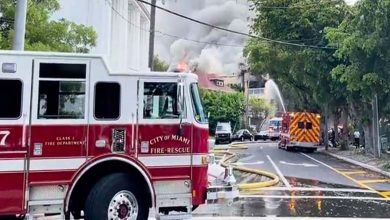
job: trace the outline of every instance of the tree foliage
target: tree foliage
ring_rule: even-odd
[[[303,110],[320,111],[324,106],[324,102],[331,101],[332,91],[338,89],[338,83],[333,81],[329,73],[338,61],[332,57],[334,50],[325,50],[277,44],[259,39],[251,39],[245,49],[245,54],[248,55],[252,71],[261,74],[268,73],[279,84],[285,97],[288,101],[288,108],[292,110]],[[327,46],[327,42],[324,31],[325,27],[336,27],[342,22],[348,11],[346,6],[343,0],[311,0],[297,1],[291,0],[287,1],[283,0],[252,0],[256,14],[251,27],[251,31],[258,36],[303,45],[313,45],[319,47],[323,47]]]
[[[251,113],[254,118],[264,119],[271,115],[273,115],[276,111],[276,107],[272,105],[267,101],[265,99],[259,98],[250,98],[249,101],[249,108]]]
[[[269,74],[279,85],[286,101],[287,109],[291,111],[333,112],[345,112],[346,101],[345,86],[339,81],[331,77],[331,70],[341,62],[333,56],[334,49],[328,47],[328,41],[325,34],[325,29],[329,27],[338,27],[348,15],[350,11],[344,0],[304,0],[300,1],[292,0],[252,0],[256,14],[251,27],[251,31],[258,36],[299,45],[301,46],[282,44],[256,39],[249,40],[244,52],[248,56],[252,71],[262,74]],[[342,137],[347,138],[346,132]]]
[[[241,93],[229,93],[219,92],[207,90],[202,90],[201,93],[204,105],[206,112],[210,114],[209,120],[210,130],[210,134],[214,134],[217,122],[231,122],[232,126],[232,129],[236,128],[236,130],[240,128],[240,120],[245,110],[244,107],[244,95]]]
[[[158,56],[154,56],[153,63],[153,71],[154,71],[166,72],[167,71],[169,67],[169,63],[168,65],[164,60],[161,60]]]
[[[390,49],[390,24],[390,0],[362,0],[352,7],[348,6],[341,0],[252,0],[256,14],[251,27],[252,33],[258,36],[301,45],[302,47],[287,45],[256,39],[250,40],[245,49],[245,53],[249,58],[251,69],[261,74],[268,73],[279,85],[287,101],[289,110],[319,110],[332,113],[337,117],[341,116],[344,129],[343,137],[345,141],[348,116],[353,118],[355,125],[364,122],[369,125],[372,121],[372,102],[374,94],[378,94],[379,106],[379,113],[382,121],[388,121],[390,110]],[[303,45],[309,45],[320,48],[307,47]],[[364,129],[368,132],[373,129]]]
[[[92,47],[96,46],[97,35],[93,28],[82,25],[76,24],[65,19],[61,19],[56,21],[51,19],[52,14],[60,8],[59,0],[28,0],[28,7],[26,25],[25,48],[27,50],[40,51],[51,51],[70,52],[87,53]],[[0,49],[11,49],[14,32],[14,26],[13,22],[15,13],[16,0],[0,0]]]
[[[331,46],[338,47],[335,56],[343,62],[332,70],[333,77],[339,80],[346,85],[346,89],[353,94],[352,99],[358,101],[364,105],[356,106],[363,117],[370,108],[370,103],[374,94],[378,95],[379,102],[382,103],[379,109],[382,115],[390,113],[390,52],[390,22],[390,1],[384,0],[362,0],[356,6],[354,14],[345,19],[339,27],[331,28],[327,28],[326,32]]]
[[[326,29],[326,34],[331,46],[338,48],[334,55],[342,62],[332,70],[332,76],[344,84],[349,94],[348,99],[352,106],[351,113],[355,120],[355,125],[363,124],[366,137],[366,147],[374,152],[371,144],[373,139],[372,126],[372,102],[374,95],[378,95],[380,122],[388,121],[390,117],[390,51],[390,40],[389,42],[390,30],[389,22],[390,16],[390,1],[386,0],[363,0],[358,3],[354,9],[354,13],[349,16],[337,27]]]

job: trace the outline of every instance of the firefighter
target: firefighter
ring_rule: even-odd
[[[355,130],[353,134],[354,138],[354,144],[356,148],[359,148],[360,144],[360,132],[357,130]]]
[[[330,129],[328,135],[329,133],[329,139],[331,143],[332,148],[333,147],[336,147],[335,132],[333,128]]]

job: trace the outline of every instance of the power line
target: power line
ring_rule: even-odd
[[[300,44],[283,41],[271,39],[263,37],[253,35],[225,28],[214,25],[195,19],[178,13],[159,6],[155,5],[152,4],[143,0],[137,0],[137,1],[157,8],[168,13],[199,24],[210,27],[220,30],[240,35],[252,38],[260,39],[261,40],[279,44],[301,47],[305,47],[317,49],[334,49],[336,48],[327,47],[323,47],[319,46],[311,45]]]
[[[226,47],[233,47],[244,48],[244,46],[243,45],[227,44],[213,42],[201,41],[193,39],[182,37],[162,32],[163,31],[154,30],[154,32],[160,35],[172,38],[185,40],[188,41],[200,44],[211,45],[221,46]],[[132,21],[128,19],[117,10],[114,7],[109,0],[105,0],[109,5],[112,10],[124,20],[131,25],[137,28],[142,31],[149,33],[152,31],[148,29],[146,29],[131,22]]]

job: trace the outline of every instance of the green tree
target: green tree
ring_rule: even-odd
[[[158,55],[156,55],[155,57],[154,55],[153,64],[153,71],[167,72],[166,71],[168,70],[169,66],[169,64],[168,64],[164,61],[160,59]]]
[[[214,135],[217,122],[230,122],[232,125],[232,129],[239,129],[241,125],[240,124],[240,120],[244,112],[244,95],[241,93],[229,93],[219,92],[207,90],[201,90],[202,100],[203,98],[204,105],[206,112],[210,113],[209,123],[210,127],[210,134]]]
[[[338,65],[340,61],[333,57],[334,49],[324,49],[328,44],[324,29],[328,27],[338,27],[345,17],[349,14],[350,10],[343,0],[304,0],[300,1],[290,0],[252,0],[256,14],[251,27],[251,32],[258,36],[301,45],[301,47],[270,42],[259,39],[251,39],[243,52],[248,56],[252,71],[263,74],[267,73],[278,83],[287,102],[287,109],[299,111],[305,110],[317,112],[322,111],[326,119],[329,112],[338,112],[335,110],[343,107],[345,112],[346,99],[342,91],[345,86],[337,80],[333,79],[330,73],[334,67]],[[311,45],[319,48],[308,47],[304,45]],[[346,133],[343,138],[346,139]]]
[[[272,105],[264,99],[260,98],[250,98],[249,101],[249,107],[252,117],[261,121],[268,117],[268,116],[273,115],[276,111],[276,107]]]
[[[61,19],[57,21],[49,19],[55,11],[59,10],[60,6],[58,0],[28,0],[28,6],[26,26],[25,47],[26,50],[41,51],[53,51],[68,52],[87,53],[92,47],[96,46],[97,35],[93,28],[82,25],[79,25],[64,19]],[[15,13],[16,0],[1,0],[0,5],[0,49],[11,49],[14,32],[13,20]]]
[[[338,48],[335,55],[342,63],[333,69],[332,73],[333,77],[339,80],[346,85],[348,92],[351,93],[350,99],[353,104],[352,108],[354,114],[365,127],[366,142],[366,146],[371,146],[372,140],[372,132],[371,105],[374,95],[377,94],[380,105],[379,111],[382,118],[389,118],[390,112],[390,61],[390,43],[389,39],[390,33],[390,1],[386,0],[362,0],[355,7],[352,15],[348,17],[337,27],[331,28],[327,28],[326,33],[331,45]]]

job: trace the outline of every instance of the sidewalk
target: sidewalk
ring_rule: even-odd
[[[390,155],[384,154],[383,153],[380,159],[376,158],[372,155],[371,154],[358,151],[353,147],[350,147],[349,150],[344,151],[340,151],[339,148],[328,148],[328,152],[327,150],[326,152],[324,147],[319,149],[319,152],[322,152],[331,156],[345,161],[362,167],[369,170],[379,173],[388,177],[390,177]]]

